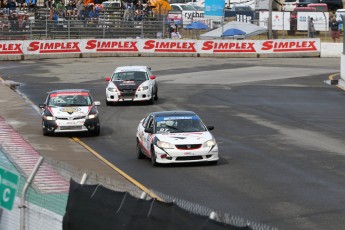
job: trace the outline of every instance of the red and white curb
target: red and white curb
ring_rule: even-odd
[[[0,145],[5,152],[11,160],[27,178],[31,173],[39,159],[40,155],[36,151],[28,142],[21,137],[19,133],[14,130],[0,115]],[[69,182],[64,178],[57,172],[47,163],[43,162],[34,178],[33,182],[33,186],[39,190],[43,193],[54,193],[69,192]]]

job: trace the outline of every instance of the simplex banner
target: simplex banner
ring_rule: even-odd
[[[174,55],[175,54],[224,54],[229,53],[233,54],[240,53],[264,54],[275,53],[281,53],[320,52],[321,48],[320,38],[310,39],[306,39],[288,39],[266,40],[178,40],[156,39],[85,39],[63,40],[36,40],[14,41],[0,41],[0,56],[7,55],[30,55],[80,53],[127,53],[131,54],[150,53],[157,54],[161,53]]]

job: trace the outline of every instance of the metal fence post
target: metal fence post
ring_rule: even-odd
[[[345,53],[345,34],[343,30],[343,56]],[[345,19],[345,15],[341,14],[341,16],[340,14],[343,24],[344,27]]]
[[[48,10],[46,10],[46,29],[45,27],[46,31],[45,30],[46,34],[46,40],[48,36],[48,13],[47,15]]]
[[[43,161],[43,157],[41,156],[37,162],[35,166],[25,184],[22,192],[21,199],[21,203],[19,207],[20,209],[20,230],[25,230],[25,208],[26,208],[25,204],[27,191],[31,183],[39,168]]]

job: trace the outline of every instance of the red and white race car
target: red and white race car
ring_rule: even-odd
[[[212,126],[206,126],[194,112],[188,111],[164,111],[160,112],[152,112],[145,118],[141,120],[138,126],[136,135],[137,143],[137,155],[139,159],[147,157],[151,159],[152,165],[174,163],[209,162],[207,163],[215,164],[219,161],[218,150],[218,146],[213,136],[209,131],[215,128]]]
[[[97,137],[100,133],[100,124],[97,107],[101,104],[98,100],[94,102],[88,90],[82,89],[65,89],[63,90],[57,90],[49,92],[46,100],[44,104],[40,104],[39,106],[42,110],[42,127],[44,135],[61,132],[88,132]]]

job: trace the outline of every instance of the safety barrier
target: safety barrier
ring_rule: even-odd
[[[206,57],[319,57],[321,48],[320,39],[310,39],[288,39],[266,40],[184,40],[162,39],[82,39],[60,40],[36,40],[14,41],[0,41],[0,60],[15,60],[38,59],[50,58],[83,57],[118,56],[171,56]]]

